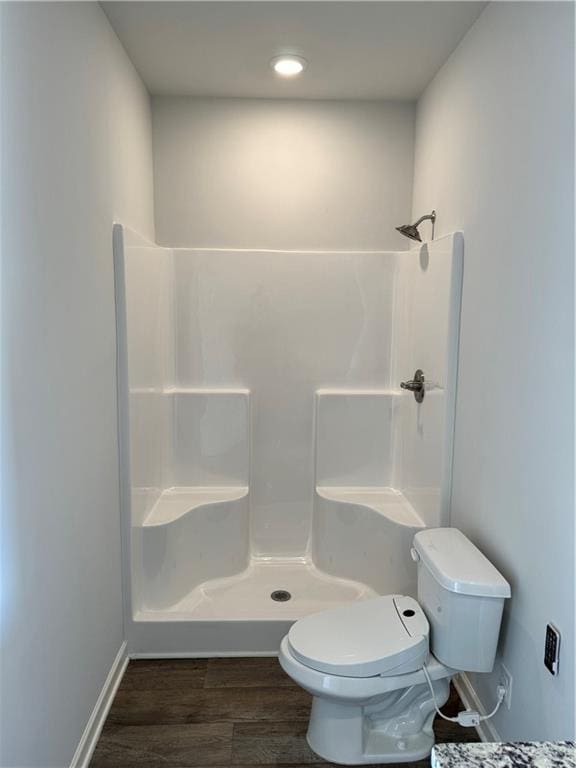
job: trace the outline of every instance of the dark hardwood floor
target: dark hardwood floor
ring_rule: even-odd
[[[282,766],[286,768],[318,768],[328,765],[310,750],[305,740],[311,697],[286,676],[275,658],[222,658],[193,660],[137,660],[130,663],[116,696],[91,762],[90,768],[237,768]],[[438,741],[478,741],[475,729],[464,729],[436,718],[435,729]],[[460,703],[454,690],[450,700],[443,710],[448,714],[456,712]],[[429,759],[404,765],[422,768],[429,765]]]

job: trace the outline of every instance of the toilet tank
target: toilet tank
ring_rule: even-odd
[[[511,593],[509,584],[484,555],[456,528],[440,528],[419,531],[414,537],[412,554],[418,565],[418,600],[430,623],[430,649],[436,658],[447,666],[459,671],[490,672],[493,667],[500,628],[504,601]]]

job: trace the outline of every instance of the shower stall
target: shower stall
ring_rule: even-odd
[[[399,252],[318,252],[174,249],[158,247],[118,224],[114,229],[123,536],[128,635],[134,655],[273,654],[290,624],[303,615],[345,602],[388,593],[415,594],[416,583],[409,547],[415,530],[448,523],[463,246],[460,232]],[[399,386],[422,370],[424,399]]]

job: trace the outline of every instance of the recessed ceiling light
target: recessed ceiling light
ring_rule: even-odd
[[[307,61],[302,57],[295,55],[285,55],[287,54],[275,57],[271,60],[270,65],[277,75],[284,77],[293,77],[301,74],[307,65]]]

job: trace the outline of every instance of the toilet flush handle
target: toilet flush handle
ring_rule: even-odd
[[[410,551],[411,557],[413,561],[418,562],[420,561],[420,556],[416,549],[413,546]]]

